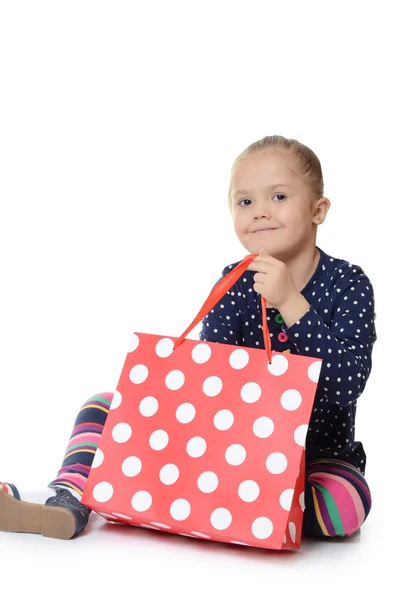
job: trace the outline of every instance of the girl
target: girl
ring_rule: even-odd
[[[243,275],[202,321],[200,340],[263,348],[261,317],[261,295],[267,300],[267,315],[273,351],[322,357],[323,364],[306,440],[306,479],[303,536],[349,536],[361,527],[371,508],[371,495],[364,477],[366,457],[362,444],[355,440],[354,430],[357,399],[363,392],[372,367],[371,357],[373,345],[376,340],[374,298],[371,282],[360,267],[330,256],[316,245],[317,227],[323,223],[331,203],[324,195],[321,164],[314,152],[300,142],[280,136],[268,136],[252,144],[237,157],[232,166],[229,193],[229,206],[236,234],[243,247],[251,254],[259,254]],[[10,483],[0,483],[0,530],[37,533],[63,539],[72,538],[86,527],[90,511],[80,501],[112,399],[113,393],[103,393],[88,399],[78,414],[63,463],[56,479],[44,490],[26,494]],[[222,277],[237,264],[225,267]]]

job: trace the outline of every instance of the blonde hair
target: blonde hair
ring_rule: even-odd
[[[267,136],[251,144],[237,156],[232,165],[228,196],[229,209],[232,211],[231,189],[231,182],[233,170],[240,161],[249,155],[262,152],[273,149],[279,150],[285,153],[289,157],[295,159],[301,177],[307,181],[316,199],[324,197],[324,185],[321,164],[316,154],[307,146],[294,139],[289,139],[279,135],[272,136]]]

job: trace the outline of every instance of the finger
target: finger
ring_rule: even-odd
[[[258,269],[258,263],[256,263],[253,261],[250,265],[246,267],[246,270],[255,271],[259,270]]]
[[[263,248],[262,248],[259,253],[258,258],[260,260],[268,263],[269,264],[276,264],[281,262],[270,254]]]
[[[254,282],[262,284],[266,283],[267,279],[266,278],[266,274],[264,273],[259,272],[254,275]]]
[[[265,272],[268,267],[264,261],[261,261],[256,259],[247,267],[247,271],[248,270],[259,272]]]
[[[261,262],[259,258],[259,256],[258,256],[245,268],[248,270],[254,271],[258,269],[259,262]]]
[[[264,248],[261,248],[258,257],[262,260],[275,260],[273,256]]]

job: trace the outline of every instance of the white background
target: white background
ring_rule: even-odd
[[[41,598],[52,598],[54,585],[62,598],[78,593],[123,598],[127,590],[142,597],[260,597],[271,590],[281,597],[306,597],[308,593],[334,598],[344,592],[361,594],[376,584],[375,569],[386,584],[395,538],[395,402],[393,342],[396,338],[394,283],[396,129],[393,55],[396,49],[392,2],[294,2],[210,1],[190,2],[21,1],[0,2],[0,334],[0,480],[13,482],[23,489],[42,488],[57,474],[78,408],[91,394],[115,390],[133,330],[179,336],[197,313],[224,266],[247,255],[235,238],[226,202],[231,162],[250,143],[272,133],[296,138],[315,150],[322,163],[326,195],[333,203],[326,221],[318,230],[317,244],[331,255],[359,264],[374,283],[378,338],[373,355],[373,372],[358,407],[357,438],[364,442],[368,457],[367,476],[373,495],[374,508],[359,537],[341,542],[304,542],[299,553],[264,552],[108,525],[98,517],[89,525],[88,534],[67,543],[31,535],[0,534],[1,571],[19,594],[38,589]]]

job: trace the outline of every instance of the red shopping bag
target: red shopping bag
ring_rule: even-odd
[[[185,339],[186,335],[211,309],[241,275],[256,255],[249,255],[216,285],[194,321],[179,338],[140,333],[135,333],[127,355],[88,479],[82,501],[106,519],[202,539],[274,549],[291,549],[300,547],[304,502],[304,448],[307,430],[322,363],[321,359],[271,351],[266,315],[266,301],[262,299],[262,321],[266,350]]]

